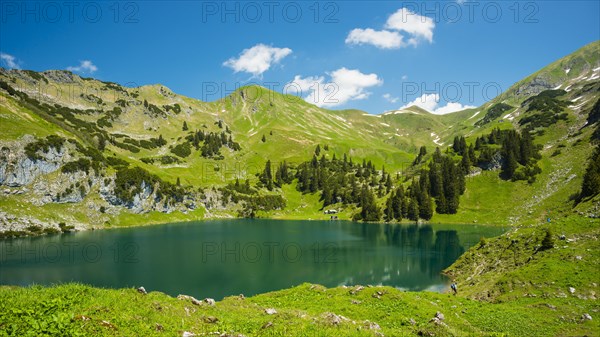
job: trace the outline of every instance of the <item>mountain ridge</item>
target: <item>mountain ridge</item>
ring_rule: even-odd
[[[260,175],[267,159],[276,164],[286,161],[293,169],[310,159],[319,147],[327,160],[348,156],[356,161],[368,161],[383,172],[396,175],[397,183],[407,185],[411,178],[416,179],[430,160],[434,148],[440,147],[458,162],[461,156],[452,148],[457,138],[463,137],[472,145],[496,129],[535,132],[535,141],[542,147],[540,164],[542,172],[538,182],[526,184],[501,180],[497,173],[474,170],[461,202],[464,206],[458,216],[435,214],[432,221],[458,222],[489,221],[504,224],[523,219],[533,220],[546,207],[559,207],[567,192],[580,184],[585,162],[592,149],[582,141],[591,137],[591,131],[583,128],[599,95],[600,83],[597,79],[599,42],[595,42],[557,61],[511,86],[508,92],[478,107],[443,115],[435,115],[416,107],[406,108],[411,113],[390,113],[374,115],[356,109],[330,110],[320,108],[295,95],[284,95],[256,85],[242,87],[211,103],[179,95],[159,83],[131,88],[112,83],[82,77],[67,71],[38,72],[0,69],[0,115],[2,119],[2,146],[9,150],[0,163],[0,183],[13,182],[3,193],[1,210],[10,215],[28,213],[20,208],[30,200],[42,206],[44,218],[59,223],[55,208],[70,209],[82,202],[103,204],[108,213],[100,213],[98,206],[64,220],[84,228],[88,225],[99,226],[128,223],[130,219],[155,217],[151,222],[237,215],[237,206],[225,203],[215,186],[223,187],[239,179],[260,185]],[[152,202],[160,193],[142,186],[138,201],[127,210],[111,196],[117,186],[101,178],[112,180],[124,164],[139,168],[158,178],[165,189],[176,191],[169,184],[203,190],[186,202],[174,204]],[[321,204],[319,193],[299,193],[295,182],[277,189],[290,206],[263,214],[272,217],[320,218]],[[73,140],[51,158],[36,153],[55,168],[52,172],[28,159],[26,146],[48,147],[42,137],[56,135]],[[73,160],[79,161],[68,165],[77,167],[101,157],[106,168],[74,178],[57,170]],[[545,80],[559,69],[563,74],[558,77],[566,91],[542,91],[555,83]],[[197,137],[220,137],[220,147],[201,150]],[[542,110],[548,104],[561,107],[562,114],[532,109],[532,98]],[[500,186],[506,193],[501,199],[492,199],[493,186]],[[46,185],[42,195],[27,188],[32,182]],[[82,184],[81,178],[91,186],[78,197],[75,182]],[[574,177],[564,181],[551,174],[554,169]],[[349,218],[359,210],[349,206],[341,218]],[[424,145],[428,154],[417,162],[415,158]],[[530,88],[528,94],[512,95],[522,87]],[[569,146],[577,149],[578,154],[560,152]],[[91,152],[84,147],[100,148],[100,155]],[[376,202],[384,209],[385,195]],[[579,66],[567,72],[563,68],[572,64]],[[532,195],[539,197],[535,203],[530,200]]]

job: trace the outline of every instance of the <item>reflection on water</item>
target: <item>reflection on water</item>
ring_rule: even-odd
[[[286,288],[306,282],[317,283],[327,286],[362,284],[382,284],[410,290],[440,290],[447,282],[439,273],[451,264],[467,249],[478,242],[480,238],[500,235],[503,229],[478,226],[371,224],[334,221],[227,220],[84,232],[65,235],[0,241],[0,284],[48,284],[73,281],[106,287],[144,286],[149,290],[158,290],[173,295],[184,293],[200,297],[220,297],[242,293],[248,295]]]

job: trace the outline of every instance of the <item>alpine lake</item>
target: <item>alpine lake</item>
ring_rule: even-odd
[[[228,296],[242,294],[247,296],[291,287],[307,282],[332,287],[344,285],[385,285],[411,291],[444,291],[450,282],[441,272],[449,266],[466,250],[479,243],[481,237],[489,238],[502,234],[507,228],[471,224],[467,225],[361,223],[342,221],[316,221],[237,219],[177,223],[139,227],[87,231],[47,236],[0,240],[0,284],[26,286],[34,284],[48,285],[70,282],[84,283],[99,287],[116,288],[144,286],[147,291],[160,291],[171,295],[186,294],[201,298],[209,297],[219,299]]]

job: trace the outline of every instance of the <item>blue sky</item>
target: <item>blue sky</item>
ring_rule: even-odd
[[[356,108],[375,114],[416,103],[436,113],[445,113],[469,106],[478,106],[519,80],[548,64],[600,38],[600,1],[476,2],[469,1],[417,2],[394,1],[270,2],[201,1],[14,2],[2,0],[0,4],[0,49],[2,66],[36,70],[69,69],[83,76],[130,85],[162,84],[181,94],[204,100],[213,100],[224,96],[236,87],[250,82],[268,86],[279,92],[300,93],[309,101],[331,109]]]

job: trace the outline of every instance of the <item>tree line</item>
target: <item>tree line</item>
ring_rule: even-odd
[[[346,206],[353,205],[361,210],[354,214],[353,220],[379,221],[383,218],[387,221],[407,219],[415,221],[419,219],[429,220],[433,216],[435,203],[435,211],[441,214],[455,214],[459,206],[459,198],[465,189],[465,178],[468,168],[464,168],[449,155],[445,155],[437,148],[427,169],[423,169],[408,182],[408,177],[387,172],[384,166],[379,171],[371,161],[364,160],[360,163],[356,163],[346,154],[339,160],[334,153],[330,160],[324,153],[318,157],[322,150],[318,146],[311,160],[304,162],[292,169],[284,160],[274,171],[270,159],[266,162],[264,170],[258,176],[257,188],[265,188],[269,190],[297,181],[297,190],[303,193],[319,193],[323,207],[335,204]],[[379,205],[383,200],[385,207]]]

